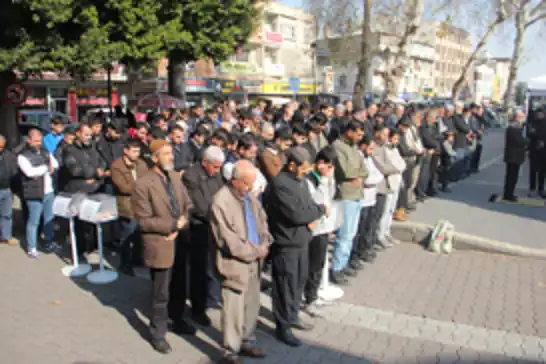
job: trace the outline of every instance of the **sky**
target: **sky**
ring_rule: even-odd
[[[546,26],[536,25],[528,30],[524,42],[524,51],[518,77],[518,81],[527,81],[531,78],[546,74],[546,49],[544,49],[546,38]],[[514,30],[510,25],[506,25],[506,27],[498,32],[490,40],[487,45],[487,50],[491,57],[511,57],[513,46]],[[282,3],[292,6],[299,7],[303,7],[303,0],[276,0]]]

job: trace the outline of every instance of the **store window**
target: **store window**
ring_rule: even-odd
[[[345,89],[347,86],[347,76],[345,75],[340,75],[339,78],[339,85],[340,89]]]

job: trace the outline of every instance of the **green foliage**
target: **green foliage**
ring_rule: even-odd
[[[45,70],[56,70],[84,76],[116,60],[139,66],[152,63],[175,49],[176,57],[187,61],[211,57],[219,62],[231,55],[236,47],[244,43],[254,29],[258,11],[251,0],[1,0],[0,5],[0,21],[4,30],[0,34],[0,71],[16,69],[29,73]]]

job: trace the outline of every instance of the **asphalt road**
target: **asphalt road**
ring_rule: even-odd
[[[502,160],[504,145],[504,130],[498,129],[489,132],[484,138],[484,146],[480,172],[452,186],[452,193],[444,193],[439,196],[424,203],[410,216],[410,221],[422,223],[433,224],[440,218],[446,219],[454,223],[457,231],[498,241],[530,248],[542,249],[546,248],[546,241],[543,237],[546,231],[546,208],[520,205],[512,205],[488,202],[489,198],[493,193],[502,194],[504,175],[504,165]],[[528,191],[528,164],[522,168],[516,193],[520,196],[526,196]]]

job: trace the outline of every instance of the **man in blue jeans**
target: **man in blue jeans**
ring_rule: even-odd
[[[343,134],[340,139],[336,140],[332,145],[336,152],[337,156],[335,175],[338,185],[337,198],[342,200],[343,224],[338,232],[334,248],[330,278],[333,283],[338,284],[346,284],[347,280],[346,276],[356,276],[356,270],[347,266],[352,249],[353,240],[357,232],[361,209],[361,201],[363,197],[364,180],[368,177],[368,171],[357,147],[364,134],[364,124],[356,120],[351,120],[344,127]]]
[[[42,133],[37,129],[30,129],[25,146],[19,155],[17,161],[19,167],[21,171],[22,188],[23,192],[22,196],[28,208],[29,214],[26,229],[26,235],[27,249],[29,257],[35,259],[39,257],[37,249],[37,242],[40,220],[43,216],[43,231],[45,247],[46,251],[58,250],[59,246],[53,240],[54,234],[53,223],[54,217],[53,213],[54,189],[52,176],[58,167],[58,164],[53,155],[42,146]]]
[[[5,149],[6,141],[4,136],[0,134],[0,244],[16,245],[20,242],[12,237],[12,200],[11,181],[17,172],[17,166],[15,158],[11,152]]]

